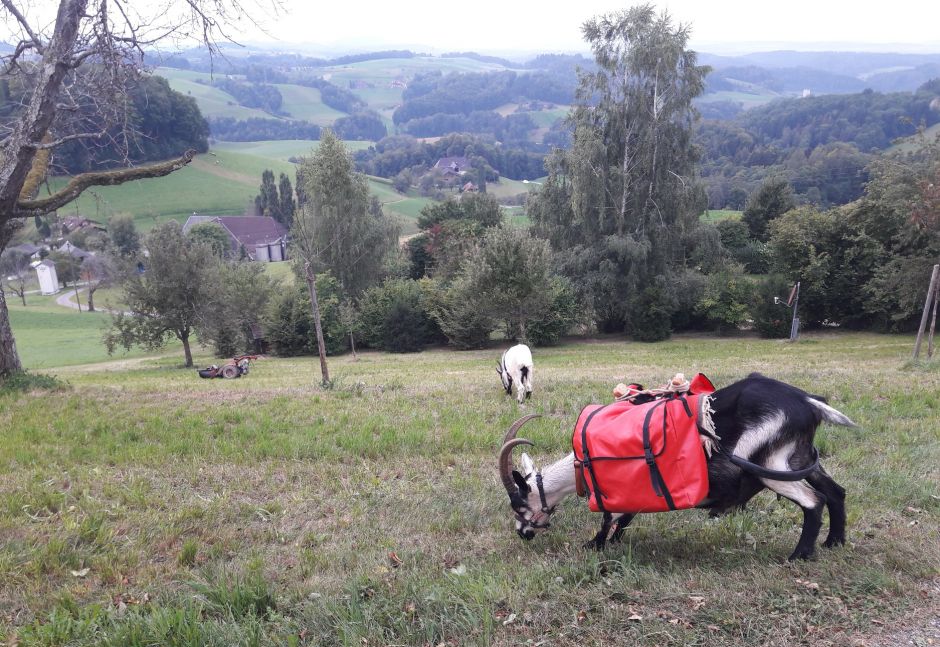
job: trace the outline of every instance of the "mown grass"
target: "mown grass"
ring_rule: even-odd
[[[614,339],[573,343],[536,351],[535,396],[524,408],[502,394],[491,366],[498,349],[461,353],[444,350],[397,356],[370,352],[330,359],[335,388],[319,389],[315,359],[261,360],[240,380],[200,380],[170,357],[123,370],[58,369],[71,386],[61,393],[0,393],[0,623],[0,638],[21,645],[220,645],[224,644],[383,645],[651,644],[853,645],[926,604],[927,579],[940,575],[938,466],[940,462],[940,373],[933,364],[907,365],[911,338],[863,334],[808,335],[797,345],[752,339],[683,338],[643,346]],[[565,501],[549,533],[528,544],[515,537],[495,468],[495,453],[505,428],[524,411],[544,414],[524,431],[537,445],[531,452],[539,463],[570,450],[570,428],[583,404],[609,401],[611,386],[622,380],[658,384],[676,371],[704,371],[720,385],[756,369],[824,395],[861,425],[857,429],[822,427],[817,438],[826,468],[848,489],[849,544],[806,563],[783,562],[796,542],[801,515],[795,506],[761,494],[745,511],[711,521],[697,511],[640,517],[628,531],[625,543],[598,554],[581,550],[598,519],[578,500]]]
[[[34,370],[115,360],[125,360],[155,354],[141,349],[126,352],[119,350],[110,358],[102,342],[102,334],[110,322],[110,314],[99,311],[94,312],[80,311],[56,305],[55,299],[63,293],[51,296],[28,296],[26,308],[18,302],[7,301],[10,319],[22,364],[26,369]],[[96,293],[96,306],[105,307],[114,295],[108,296]],[[173,352],[180,347],[173,342],[165,352]],[[87,294],[80,292],[83,308]],[[70,296],[74,302],[74,292],[69,290]]]
[[[743,212],[738,210],[720,209],[710,209],[703,212],[700,217],[700,221],[715,223],[725,220],[739,220],[741,217]]]

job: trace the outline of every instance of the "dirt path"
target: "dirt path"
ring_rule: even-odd
[[[77,310],[84,312],[88,311],[87,306],[81,306],[71,298],[77,294],[74,287],[68,289],[56,298],[56,304],[60,306]],[[117,314],[122,311],[96,306],[95,312],[101,312]],[[87,288],[79,288],[77,292],[79,299],[82,292],[87,290]],[[125,311],[124,314],[132,314]]]

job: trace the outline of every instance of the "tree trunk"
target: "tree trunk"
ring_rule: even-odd
[[[188,332],[185,332],[180,335],[180,339],[183,345],[185,360],[185,367],[189,368],[193,367],[193,360],[189,340],[189,336],[190,336]]]
[[[15,341],[10,325],[4,291],[0,287],[0,377],[9,375],[22,370],[22,366],[16,348]]]
[[[322,379],[322,383],[324,386],[328,385],[330,380],[326,361],[325,344],[323,337],[320,313],[318,303],[315,282],[315,275],[312,270],[309,261],[305,265],[305,274],[310,294],[312,314],[315,326]]]
[[[93,300],[93,296],[95,289],[89,286],[88,290],[87,307],[87,312],[95,312],[94,302]]]

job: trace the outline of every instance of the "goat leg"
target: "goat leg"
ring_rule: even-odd
[[[621,540],[626,528],[632,521],[635,515],[631,514],[623,514],[618,518],[612,534],[609,541],[612,543],[619,543]]]
[[[613,518],[612,514],[608,512],[604,512],[601,527],[598,533],[589,541],[582,546],[587,549],[591,549],[599,551],[604,549],[611,526]]]
[[[826,473],[822,466],[806,479],[812,486],[826,497],[826,505],[829,517],[829,533],[822,546],[829,548],[845,544],[845,528],[846,522],[845,499],[845,490]]]

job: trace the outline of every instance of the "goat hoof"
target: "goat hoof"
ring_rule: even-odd
[[[832,548],[845,545],[845,537],[830,537],[822,544],[826,548]]]
[[[812,549],[808,550],[800,550],[798,549],[789,556],[787,561],[808,560],[812,558],[815,552]]]
[[[582,548],[589,550],[600,551],[604,549],[606,542],[601,541],[594,539],[588,541],[583,544]]]

